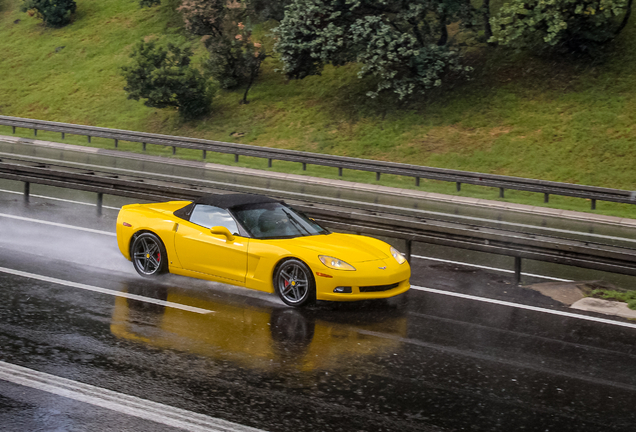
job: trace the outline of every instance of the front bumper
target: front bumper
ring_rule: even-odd
[[[411,271],[408,263],[399,264],[391,259],[380,260],[354,264],[356,271],[343,271],[327,269],[314,270],[314,276],[316,283],[316,300],[339,301],[353,301],[388,298],[401,294],[409,290],[410,286],[409,280]],[[351,292],[343,293],[333,292],[338,287],[350,288]]]

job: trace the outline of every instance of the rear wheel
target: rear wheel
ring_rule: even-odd
[[[281,264],[277,269],[274,278],[274,287],[281,300],[288,305],[300,307],[313,303],[315,300],[315,282],[311,271],[305,263],[297,259],[289,259]]]
[[[147,232],[139,235],[134,239],[131,249],[131,256],[135,270],[142,276],[147,277],[153,277],[167,272],[167,256],[164,245],[156,235],[152,233]]]

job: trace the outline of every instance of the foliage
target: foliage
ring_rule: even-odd
[[[140,7],[152,7],[161,4],[161,0],[139,0],[139,3]]]
[[[206,69],[223,89],[234,89],[244,85],[248,85],[243,98],[243,103],[247,103],[247,93],[259,73],[261,64],[266,55],[265,51],[261,44],[253,41],[251,36],[250,13],[247,2],[216,0],[185,0],[178,10],[183,14],[187,30],[195,34],[204,35],[203,42],[210,55],[206,63]]]
[[[130,57],[133,61],[131,65],[122,67],[122,71],[127,83],[124,89],[128,94],[129,99],[138,100],[144,97],[146,106],[159,108],[170,107],[176,107],[182,117],[189,119],[200,117],[209,113],[211,108],[211,103],[215,92],[201,73],[190,65],[191,50],[187,48],[183,49],[169,43],[166,48],[158,45],[153,41],[148,42],[140,41],[135,47]]]
[[[247,0],[247,7],[251,14],[260,21],[274,20],[279,22],[284,18],[285,12],[285,7],[290,4],[293,0]]]
[[[495,36],[490,40],[516,47],[526,47],[549,48],[566,51],[583,51],[612,40],[625,25],[618,20],[619,16],[627,19],[631,10],[631,0],[513,0],[503,5],[496,17],[490,18]]]
[[[393,91],[401,99],[440,85],[444,77],[453,72],[460,73],[468,72],[469,68],[460,65],[458,51],[449,47],[446,25],[463,17],[470,22],[473,10],[468,1],[458,0],[402,0],[398,1],[378,0],[293,0],[280,25],[275,31],[279,39],[275,48],[280,54],[288,77],[301,79],[307,76],[320,74],[325,64],[341,65],[357,61],[362,65],[358,77],[373,76],[379,81],[376,90],[369,92],[368,96],[375,97],[384,90]]]
[[[234,25],[230,22],[227,27],[234,27],[234,31],[227,30],[221,35],[204,39],[204,43],[210,54],[205,67],[218,82],[222,89],[233,89],[246,84],[253,80],[257,76],[262,61],[266,56],[261,44],[253,41],[251,37],[251,32],[246,25],[240,22]]]
[[[208,35],[217,36],[221,35],[221,30],[222,22],[225,16],[226,8],[226,0],[184,0],[181,5],[177,10],[182,13],[184,19],[186,30],[196,35]]]
[[[30,16],[33,12],[37,17],[43,20],[45,25],[51,27],[61,27],[70,24],[71,16],[76,10],[77,6],[75,0],[24,0],[21,9],[24,12],[29,11]]]

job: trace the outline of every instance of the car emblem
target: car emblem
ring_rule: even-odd
[[[386,269],[386,266],[382,266],[384,267],[378,267],[379,269],[384,270]]]

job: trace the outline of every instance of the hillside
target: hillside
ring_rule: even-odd
[[[127,62],[132,45],[140,39],[166,35],[173,40],[185,41],[180,16],[174,12],[178,0],[164,0],[160,7],[141,10],[135,0],[77,0],[78,11],[72,24],[62,29],[45,29],[39,21],[19,11],[19,0],[0,0],[0,114],[49,120],[196,137],[474,171],[636,190],[636,109],[636,50],[632,42],[635,31],[631,23],[599,61],[534,58],[503,50],[474,49],[471,56],[475,69],[472,81],[455,83],[430,93],[426,101],[404,105],[372,100],[363,95],[367,83],[356,78],[356,65],[326,69],[322,76],[289,82],[276,71],[276,58],[268,58],[258,81],[250,92],[248,105],[238,105],[243,91],[219,92],[209,118],[190,123],[181,123],[175,111],[147,108],[140,102],[127,100],[119,68]],[[617,206],[604,203],[599,207],[609,214],[630,215],[633,206]],[[553,199],[551,205],[585,210],[587,205],[579,200]],[[422,186],[441,192],[454,192],[454,186],[427,182]],[[468,187],[461,192],[496,199],[494,192]],[[523,202],[535,200],[529,194],[511,193],[506,198]],[[385,179],[393,184],[411,187],[412,180]],[[348,179],[374,181],[360,173]],[[10,129],[0,127],[0,133],[10,133]]]

